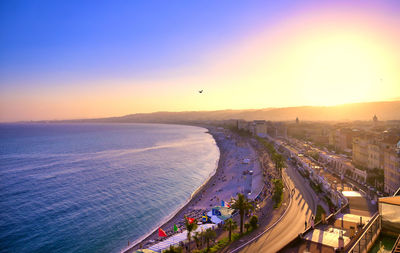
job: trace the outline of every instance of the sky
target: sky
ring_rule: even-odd
[[[0,0],[0,122],[108,117],[160,111],[186,111],[265,108],[310,105],[324,106],[358,102],[400,100],[400,1],[169,1],[32,1]]]

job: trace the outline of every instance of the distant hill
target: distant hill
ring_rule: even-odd
[[[309,106],[278,108],[271,108],[254,110],[229,110],[207,111],[168,112],[142,113],[128,115],[120,117],[102,118],[98,119],[78,120],[85,122],[121,122],[164,123],[172,123],[200,121],[208,121],[234,119],[255,120],[286,121],[293,120],[297,117],[303,121],[340,121],[371,120],[375,113],[379,120],[400,120],[400,101],[392,101],[390,102],[374,102],[347,104],[335,106]]]

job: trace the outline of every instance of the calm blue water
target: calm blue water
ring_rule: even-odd
[[[186,202],[190,195],[214,172],[219,156],[219,151],[211,135],[205,133],[206,129],[188,126],[145,124],[2,124],[0,131],[0,252],[117,252],[127,246],[128,241],[132,241],[148,233]]]

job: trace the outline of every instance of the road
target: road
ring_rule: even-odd
[[[309,222],[311,215],[315,215],[317,203],[317,197],[309,185],[309,183],[297,172],[296,168],[290,166],[286,169],[286,173],[288,176],[290,189],[293,189],[293,185],[295,188],[295,193],[291,203],[287,212],[283,219],[274,227],[259,238],[245,247],[240,249],[240,252],[250,253],[259,252],[276,252],[282,248],[292,240],[300,233],[304,231],[305,227],[305,221]]]

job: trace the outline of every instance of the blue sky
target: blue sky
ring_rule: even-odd
[[[229,1],[69,1],[1,1],[1,41],[0,68],[2,79],[1,86],[11,83],[22,85],[30,85],[25,81],[39,81],[45,79],[52,81],[62,78],[72,81],[76,78],[96,78],[100,76],[111,77],[115,76],[122,77],[143,76],[163,73],[169,69],[198,63],[213,50],[218,50],[236,39],[259,28],[260,23],[273,22],[276,17],[292,10],[296,5],[282,2],[278,5],[265,6],[259,2],[248,3],[238,2],[234,5]]]
[[[361,101],[384,100],[400,96],[396,83],[400,78],[393,70],[399,67],[399,19],[400,5],[398,1],[247,1],[35,1],[0,0],[0,121],[20,120],[114,116],[137,112],[233,109],[257,108],[304,105],[320,105],[329,100],[329,104]],[[377,87],[370,87],[367,92],[358,95],[356,87],[346,96],[338,100],[324,98],[323,93],[329,87],[325,79],[329,76],[347,75],[343,63],[348,63],[349,67],[360,65],[351,78],[358,86],[365,85],[365,71],[372,75],[367,77],[374,80],[382,75],[387,80],[380,94]],[[316,59],[323,54],[327,61],[325,65],[337,71],[316,77],[312,75],[316,70],[310,59]],[[344,59],[339,59],[329,52],[341,48],[349,40],[348,48],[360,48],[358,55],[344,54]],[[201,88],[208,90],[209,98],[188,97],[188,94]],[[347,85],[342,79],[330,80],[329,85],[337,86],[337,93]],[[322,94],[312,97],[308,95],[317,88]],[[297,93],[292,88],[305,83]]]

